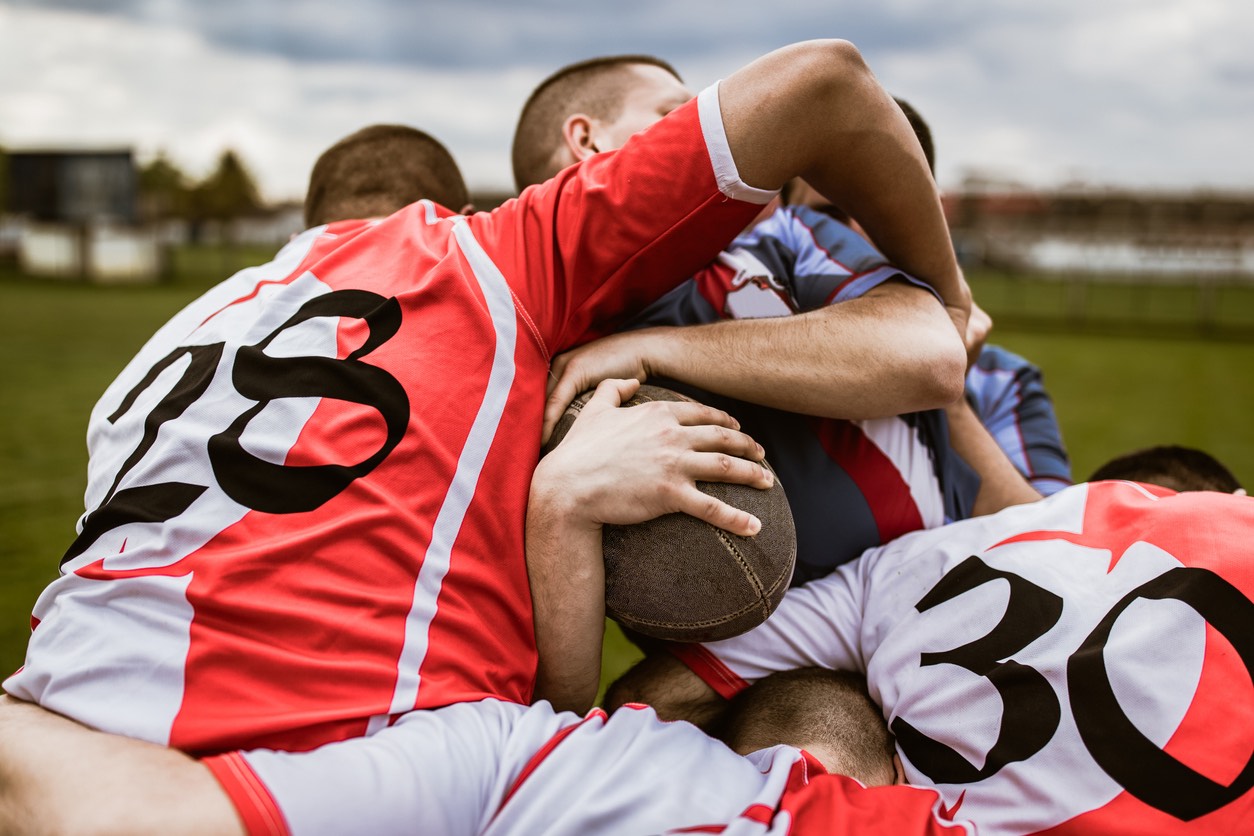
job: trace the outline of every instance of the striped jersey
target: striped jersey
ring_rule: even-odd
[[[1041,370],[1026,359],[1000,346],[987,344],[967,373],[965,385],[967,399],[985,427],[1016,468],[1040,494],[1047,496],[1072,484],[1071,468],[1051,399],[1044,386]]]
[[[405,711],[491,697],[528,702],[537,660],[522,537],[525,505],[538,447],[549,357],[605,333],[715,256],[773,195],[740,182],[723,131],[715,87],[613,153],[600,155],[490,212],[464,217],[423,201],[378,221],[345,221],[306,231],[267,264],[241,272],[196,300],[159,330],[108,389],[90,416],[87,510],[55,580],[36,603],[26,666],[4,682],[6,691],[97,728],[202,753],[261,746],[297,750],[378,730]]]
[[[979,485],[978,477],[948,445],[948,424],[941,410],[870,420],[825,419],[791,413],[716,395],[668,380],[665,384],[735,415],[744,430],[761,443],[788,497],[797,531],[798,551],[793,584],[821,576],[865,550],[909,532],[969,516]],[[859,297],[884,282],[895,279],[931,289],[887,263],[883,255],[854,230],[825,214],[800,205],[782,208],[738,238],[717,261],[648,307],[629,327],[709,323],[723,319],[784,316],[811,311]]]
[[[1176,493],[1135,483],[1110,481],[1073,486],[1043,500],[902,538],[789,593],[766,624],[728,641],[678,648],[677,655],[725,697],[773,671],[812,666],[863,671],[897,742],[910,781],[938,787],[947,813],[972,821],[985,836],[1143,834],[1245,834],[1254,820],[1254,569],[1248,545],[1254,535],[1254,498],[1210,492]]]

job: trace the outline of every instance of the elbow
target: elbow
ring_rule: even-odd
[[[937,334],[938,339],[932,340],[928,350],[916,354],[911,364],[916,373],[914,391],[918,400],[910,411],[916,411],[943,408],[958,401],[964,396],[967,361],[965,350],[951,327],[948,334]]]
[[[934,380],[936,381],[936,397],[942,406],[953,403],[964,397],[967,366],[967,355],[960,341],[952,341],[950,349],[940,353],[935,362]]]
[[[839,113],[852,92],[869,84],[877,84],[873,74],[859,49],[852,43],[845,40],[833,39],[807,42],[801,45],[805,53],[798,59],[798,68],[806,82],[813,86],[809,103],[826,102],[830,104],[829,110]]]
[[[771,56],[777,60],[780,74],[773,83],[777,90],[786,89],[799,94],[793,97],[797,107],[805,111],[799,118],[818,112],[831,111],[830,105],[838,104],[852,88],[860,86],[873,79],[873,74],[857,47],[849,41],[837,39],[826,39],[801,42],[781,49]]]
[[[871,75],[870,69],[858,48],[850,41],[839,39],[808,40],[792,47],[797,53],[794,57],[793,66],[805,77],[820,85],[843,85]]]

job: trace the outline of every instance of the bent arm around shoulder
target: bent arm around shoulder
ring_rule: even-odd
[[[890,281],[856,298],[797,315],[752,319],[729,319],[701,325],[649,328],[612,335],[559,356],[552,365],[555,378],[545,409],[545,438],[574,397],[607,377],[670,378],[721,395],[777,409],[828,418],[871,419],[942,407],[961,396],[965,369],[965,350],[942,306],[930,292],[901,281]]]
[[[844,40],[806,42],[777,50],[728,77],[720,86],[720,103],[729,146],[742,181],[759,188],[777,189],[794,176],[800,176],[849,215],[856,218],[891,263],[932,285],[939,292],[959,333],[964,333],[971,302],[970,291],[957,265],[935,182],[916,138],[903,112],[877,82],[856,48]]]
[[[94,731],[40,707],[0,695],[0,832],[7,834],[169,834],[243,834],[243,827],[229,798],[207,768],[181,752],[150,743]]]

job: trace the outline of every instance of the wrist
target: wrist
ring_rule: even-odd
[[[593,505],[586,493],[586,487],[581,491],[579,475],[567,472],[556,460],[542,459],[534,472],[528,499],[528,527],[535,525],[547,528],[601,533],[602,523],[589,512]]]
[[[637,341],[633,348],[636,359],[645,381],[658,377],[677,378],[678,358],[682,357],[684,352],[684,339],[691,327],[657,326],[635,332],[627,332],[637,336]]]

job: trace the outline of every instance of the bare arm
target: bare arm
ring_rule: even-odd
[[[972,516],[990,514],[1012,505],[1023,504],[1040,499],[1042,495],[1024,478],[970,405],[964,396],[947,405],[945,410],[949,426],[950,447],[975,470],[980,479],[980,485],[972,511]],[[986,343],[993,324],[990,316],[977,305],[973,303],[964,338],[968,364],[974,364]]]
[[[638,703],[650,705],[662,720],[686,720],[710,733],[716,730],[730,704],[684,664],[669,653],[662,652],[646,657],[608,687],[604,703],[606,710],[612,712],[627,703]]]
[[[0,832],[7,834],[240,834],[244,832],[233,805],[207,768],[182,753],[153,744],[94,731],[37,706],[0,696]]]
[[[976,472],[982,480],[971,515],[978,516],[993,513],[1011,505],[1023,504],[1039,500],[1042,495],[1026,481],[976,416],[964,397],[945,408],[949,425],[950,445]]]
[[[584,712],[592,705],[599,684],[605,585],[600,533],[604,524],[632,524],[675,512],[688,513],[733,533],[748,536],[760,530],[760,520],[699,491],[696,480],[732,482],[767,488],[774,482],[770,471],[758,464],[763,452],[726,413],[695,403],[656,402],[625,409],[616,408],[639,386],[635,381],[609,380],[601,384],[560,445],[542,459],[533,476],[527,519],[527,553],[539,662],[535,697],[551,701],[556,708]]]
[[[777,189],[794,176],[800,176],[860,223],[889,262],[932,285],[939,292],[959,333],[964,333],[971,295],[957,266],[937,190],[916,137],[900,109],[877,82],[855,47],[845,41],[811,41],[777,50],[725,79],[720,88],[720,103],[729,143],[741,180],[758,188]]]
[[[553,362],[553,380],[545,410],[544,438],[574,397],[607,377],[645,379],[655,376],[671,378],[722,395],[783,410],[832,418],[877,418],[944,406],[960,396],[965,365],[963,345],[944,310],[926,290],[894,280],[854,299],[795,316],[721,321],[703,325],[649,328],[612,335],[560,356]]]

